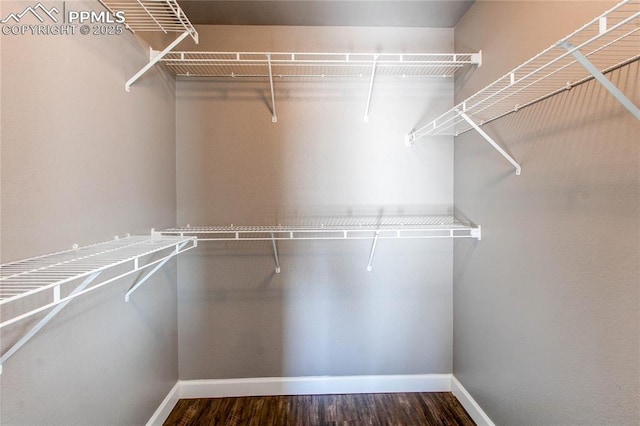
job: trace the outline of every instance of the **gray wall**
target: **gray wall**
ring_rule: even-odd
[[[484,127],[523,165],[521,176],[481,138],[471,132],[457,138],[455,148],[455,205],[458,210],[482,225],[483,237],[479,244],[457,243],[454,249],[454,373],[497,425],[568,425],[637,424],[640,417],[639,315],[640,203],[640,124],[598,84],[592,81]],[[477,2],[456,28],[456,49],[483,49],[485,63],[457,92],[461,96],[480,88],[607,9],[611,2]],[[638,61],[610,75],[611,79],[640,106],[639,66]]]
[[[148,234],[151,227],[162,228],[175,224],[175,84],[169,75],[153,70],[126,94],[123,83],[143,65],[149,52],[129,33],[121,36],[2,36],[1,206],[2,262],[64,250],[77,243],[81,245],[103,241],[128,233]],[[0,382],[2,424],[138,424],[146,422],[177,379],[176,263],[163,269],[125,304],[124,295],[133,279],[121,280],[73,302],[3,366]],[[25,321],[2,332],[2,350],[7,348],[31,322]],[[1,16],[23,10],[28,3],[2,2]],[[67,7],[82,9],[99,8],[98,2],[67,2]]]
[[[404,135],[426,116],[453,104],[453,82],[444,80],[376,80],[369,124],[363,122],[368,85],[367,77],[357,81],[276,81],[277,125],[271,122],[269,85],[264,82],[179,81],[177,85],[177,117],[178,223],[182,225],[325,223],[356,220],[357,216],[387,217],[420,213],[445,213],[452,210],[453,161],[451,140],[409,148],[404,145]],[[447,373],[452,369],[452,242],[433,241],[382,241],[378,246],[372,272],[365,271],[371,242],[350,241],[326,242],[299,241],[280,244],[281,274],[275,274],[270,243],[201,243],[197,250],[179,259],[179,354],[181,379],[276,376]],[[401,29],[262,27],[201,27],[202,50],[278,51],[386,51],[447,51],[452,48],[453,30]]]

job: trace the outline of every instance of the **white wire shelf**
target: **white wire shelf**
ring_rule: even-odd
[[[302,225],[250,226],[188,226],[168,229],[161,232],[161,235],[186,237],[190,236],[197,237],[198,241],[261,241],[284,240],[309,240],[388,239],[460,238],[475,238],[480,239],[481,235],[479,226],[463,223],[453,216],[431,216],[427,217],[413,217],[400,221],[394,218],[379,219],[343,220],[341,224],[334,221],[328,224]]]
[[[133,32],[147,32],[180,33],[174,41],[161,51],[151,50],[148,63],[125,83],[125,90],[130,91],[131,86],[168,53],[189,36],[198,44],[200,36],[178,4],[177,0],[98,0],[101,4],[115,16],[124,11],[125,19],[124,25]]]
[[[7,309],[3,309],[1,328],[70,300],[130,274],[144,270],[152,266],[162,265],[172,257],[196,246],[196,238],[164,236],[156,234],[149,236],[131,236],[84,247],[0,265],[0,306],[4,308],[15,302],[27,299],[37,299],[37,302],[26,311],[7,317]],[[91,285],[76,291],[80,286],[65,296],[63,285],[85,279],[91,279]],[[96,280],[101,273],[117,269],[117,276],[111,276],[106,280]],[[131,292],[141,284],[142,279],[132,288]],[[39,294],[47,294],[51,297],[40,297]]]
[[[368,259],[367,270],[372,271],[373,259],[378,240],[383,239],[417,239],[440,238],[470,238],[481,239],[481,227],[470,224],[465,224],[450,214],[445,216],[417,216],[397,218],[355,218],[331,219],[324,223],[318,223],[302,225],[254,226],[189,226],[168,229],[160,233],[167,236],[196,237],[200,241],[270,241],[272,245],[275,263],[275,273],[281,273],[277,241],[290,240],[371,240],[372,244]]]
[[[364,113],[364,121],[368,123],[370,107],[375,79],[380,77],[397,78],[452,77],[461,67],[481,65],[481,53],[462,53],[458,54],[440,53],[319,53],[252,52],[167,52],[162,54],[162,61],[176,76],[230,78],[259,78],[268,80],[270,86],[272,122],[277,122],[274,80],[310,78],[365,78],[369,80],[369,87]]]
[[[606,73],[640,58],[640,0],[625,0],[508,73],[423,126],[409,133],[407,140],[410,143],[424,136],[443,135],[457,135],[475,128],[468,119],[479,125],[495,120],[595,77],[596,72]],[[580,54],[585,56],[597,70],[594,74],[575,56]]]
[[[203,77],[252,78],[269,78],[269,67],[273,77],[284,78],[295,78],[308,77],[315,78],[370,77],[375,66],[376,77],[452,77],[456,71],[466,66],[480,65],[481,53],[444,54],[440,53],[386,53],[382,54],[364,53],[339,53],[231,52],[170,52],[161,61],[178,76]]]
[[[113,13],[120,11],[124,12],[125,16],[125,25],[133,32],[153,32],[157,31],[165,33],[172,32],[176,32],[180,33],[187,32],[197,41],[198,32],[195,29],[178,4],[177,0],[99,0],[107,9]]]

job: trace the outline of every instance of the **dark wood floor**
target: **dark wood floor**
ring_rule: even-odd
[[[282,396],[227,398],[199,399],[182,399],[177,403],[164,425],[258,425],[262,426],[301,425],[467,425],[476,425],[454,396],[448,392],[435,393],[407,393],[328,395]]]

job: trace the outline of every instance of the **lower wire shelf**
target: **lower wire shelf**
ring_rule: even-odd
[[[147,280],[167,262],[179,254],[196,247],[199,241],[272,241],[277,273],[281,272],[276,241],[287,240],[372,240],[367,269],[371,272],[373,259],[378,239],[472,238],[481,240],[481,226],[464,223],[451,215],[374,219],[349,219],[331,220],[329,224],[260,226],[242,226],[180,227],[152,233],[148,236],[130,236],[92,245],[0,265],[0,330],[38,314],[44,315],[0,356],[0,375],[4,363],[37,333],[73,299],[137,272],[141,274],[125,294],[125,302]]]
[[[419,239],[442,238],[466,238],[481,239],[481,226],[464,223],[451,214],[445,216],[419,216],[397,218],[330,220],[330,224],[300,225],[253,226],[188,226],[167,229],[161,232],[162,236],[195,237],[200,241],[272,241],[277,274],[281,271],[276,241],[291,240],[372,240],[372,244],[367,265],[367,270],[372,272],[372,263],[378,239]]]
[[[0,374],[2,365],[11,356],[73,299],[104,286],[119,279],[135,273],[141,274],[125,295],[125,301],[129,301],[130,295],[167,262],[175,256],[197,246],[197,240],[193,237],[167,236],[152,232],[150,236],[130,236],[92,245],[0,265],[0,329],[46,311],[46,315],[21,338],[0,356]]]
[[[464,223],[455,217],[448,215],[446,216],[426,216],[402,218],[387,218],[383,220],[373,219],[358,219],[326,224],[304,225],[246,226],[194,226],[188,225],[184,227],[172,228],[162,231],[162,235],[183,237],[190,236],[197,237],[199,241],[220,241],[241,240],[245,241],[278,240],[331,240],[354,239],[391,239],[458,238],[481,238],[481,230],[480,226]]]

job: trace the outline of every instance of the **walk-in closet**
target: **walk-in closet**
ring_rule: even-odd
[[[339,424],[634,425],[640,423],[640,1],[525,1],[443,0],[433,1],[3,0],[0,6],[0,421],[2,425]]]

